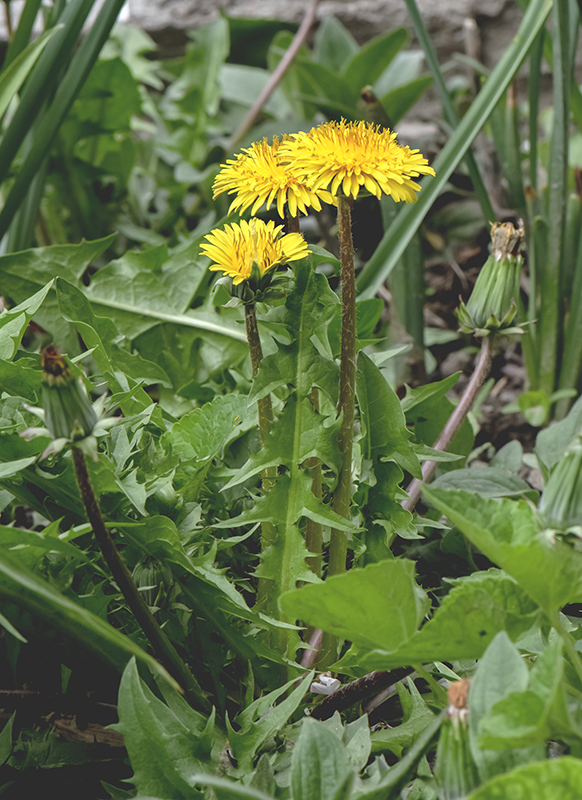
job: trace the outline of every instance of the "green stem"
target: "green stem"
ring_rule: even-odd
[[[125,563],[122,559],[104,522],[100,508],[91,485],[84,454],[78,447],[73,447],[72,452],[75,471],[80,494],[90,523],[101,551],[115,581],[142,630],[150,642],[157,657],[166,669],[184,686],[187,696],[193,707],[205,712],[210,712],[210,705],[207,698],[187,666],[182,660],[152,614],[148,606],[137,588]]]
[[[247,304],[245,308],[245,323],[251,361],[253,377],[257,375],[263,356],[254,304]],[[278,610],[276,606],[276,588],[274,580],[259,577],[257,600],[258,606],[273,616],[278,616]],[[272,405],[270,393],[257,401],[261,441],[264,447],[270,430],[273,419]],[[276,526],[265,521],[261,526],[261,552],[264,553],[273,543],[277,535]],[[277,474],[277,468],[271,467],[262,471],[262,487],[265,492],[270,489]]]
[[[307,517],[305,530],[306,548],[312,555],[306,560],[314,574],[321,578],[322,568],[322,525],[313,521],[313,520]],[[306,466],[311,469],[312,483],[312,492],[315,497],[321,499],[322,495],[322,474],[321,461],[317,458],[307,459]],[[319,410],[319,392],[317,388],[313,388],[311,395],[311,402],[315,410]]]

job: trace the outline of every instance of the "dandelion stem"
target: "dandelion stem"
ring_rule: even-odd
[[[433,447],[442,452],[447,451],[459,431],[471,408],[489,372],[491,361],[492,342],[493,336],[491,335],[483,338],[480,354],[474,371],[463,393],[459,402],[445,425]],[[412,512],[420,498],[423,483],[430,483],[439,462],[429,460],[424,463],[422,470],[422,481],[415,479],[411,482],[407,490],[408,498],[402,505],[404,509]]]
[[[338,413],[343,415],[338,436],[338,443],[342,458],[337,487],[333,496],[332,507],[341,517],[349,518],[351,498],[351,472],[354,410],[355,404],[356,300],[352,234],[351,229],[351,215],[349,201],[346,197],[338,196],[338,218],[340,249],[342,294],[342,327]],[[328,574],[333,575],[345,572],[347,551],[347,533],[332,529],[331,536]]]
[[[305,531],[306,546],[311,556],[306,560],[315,575],[321,578],[322,564],[322,525],[307,517]],[[322,499],[322,474],[321,461],[315,457],[307,460],[306,466],[311,469],[312,483],[312,492],[316,498]],[[319,410],[319,392],[317,388],[313,388],[311,395],[311,402],[315,410]]]
[[[105,524],[90,481],[84,454],[78,447],[73,447],[72,452],[75,471],[80,494],[90,523],[99,547],[115,581],[130,609],[151,644],[156,656],[163,665],[178,681],[185,689],[186,695],[193,707],[205,712],[210,712],[210,704],[195,678],[153,616],[147,604],[138,590],[129,571],[118,550]]]
[[[338,218],[341,270],[342,298],[342,330],[340,364],[340,382],[338,412],[342,416],[338,437],[338,443],[342,458],[337,486],[332,499],[332,509],[341,516],[348,519],[350,514],[353,425],[355,402],[356,302],[356,298],[351,219],[349,200],[343,196],[338,196]],[[328,569],[328,576],[340,574],[346,571],[347,545],[347,534],[343,531],[331,529]],[[337,637],[324,633],[322,642],[320,666],[324,667],[336,660],[338,645]]]

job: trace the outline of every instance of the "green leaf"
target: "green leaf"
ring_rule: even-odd
[[[42,304],[52,286],[52,280],[39,291],[19,305],[9,310],[5,310],[0,316],[0,358],[9,361],[13,359],[16,352],[30,321]]]
[[[423,700],[413,681],[409,678],[407,682],[409,691],[405,688],[403,683],[399,682],[396,686],[401,704],[403,713],[402,723],[392,728],[382,728],[372,733],[372,754],[376,755],[390,752],[400,758],[403,750],[409,750],[416,739],[431,723],[434,719],[434,715]]]
[[[12,736],[12,730],[16,715],[14,712],[5,725],[0,733],[0,767],[7,761],[11,754],[13,749]]]
[[[367,44],[344,65],[342,73],[354,94],[359,94],[365,86],[374,84],[392,60],[404,45],[408,38],[408,34],[405,28],[398,28],[388,34],[377,37]]]
[[[35,41],[30,43],[9,65],[3,68],[0,74],[0,117],[3,116],[11,100],[20,88],[40,54],[53,36],[60,30],[61,26],[57,26],[43,32]]]
[[[548,614],[552,615],[569,602],[579,602],[582,598],[582,553],[572,548],[562,541],[551,542],[541,535],[532,510],[526,502],[503,499],[499,501],[482,498],[459,491],[451,491],[430,487],[423,487],[424,495],[443,513],[491,560],[513,577],[518,583]]]
[[[546,472],[546,477],[568,448],[576,436],[582,428],[582,396],[576,402],[565,419],[553,424],[538,433],[536,440],[535,453]]]
[[[292,395],[272,428],[262,449],[256,455],[252,455],[246,463],[229,482],[224,488],[225,490],[241,483],[266,468],[283,465],[290,470],[295,462],[301,464],[310,458],[317,457],[329,468],[337,473],[341,456],[337,442],[338,421],[325,425],[326,419],[315,410],[310,400],[305,397],[299,404],[294,394]]]
[[[508,772],[515,767],[545,758],[545,749],[542,745],[520,749],[511,744],[509,749],[487,749],[479,744],[479,726],[497,702],[512,692],[522,692],[527,688],[529,676],[527,665],[517,648],[511,642],[506,633],[502,631],[496,635],[479,661],[476,672],[471,681],[468,704],[470,711],[468,722],[471,753],[478,769],[481,781],[486,781],[501,773]]]
[[[294,619],[301,619],[330,633],[350,640],[365,648],[380,647],[386,649],[397,647],[407,641],[416,631],[428,607],[427,595],[417,585],[414,579],[414,562],[402,559],[397,559],[369,565],[362,569],[354,569],[345,574],[331,577],[323,584],[305,586],[282,597],[280,603],[285,612]]]
[[[533,502],[537,500],[538,492],[534,491],[524,480],[502,469],[494,467],[484,468],[464,468],[440,476],[432,485],[444,489],[457,489],[477,494],[484,498],[519,497],[525,496]]]
[[[139,677],[135,660],[132,659],[124,671],[119,690],[118,708],[120,722],[114,727],[122,733],[134,773],[132,780],[139,794],[179,800],[191,800],[196,797],[202,798],[203,794],[194,789],[196,783],[192,778],[193,774],[210,766],[208,744],[214,724],[213,715],[207,721],[201,718],[198,728],[188,727],[169,707],[155,696]]]
[[[466,800],[515,800],[520,797],[529,800],[578,800],[580,787],[582,780],[582,760],[568,756],[560,757],[521,767],[503,775],[494,778],[467,796]]]
[[[102,239],[91,242],[82,241],[78,244],[56,245],[32,249],[0,257],[0,278],[5,296],[19,303],[24,303],[55,277],[61,276],[74,285],[79,285],[83,274],[89,265],[109,247],[114,239],[113,235]],[[40,308],[35,312],[35,321],[46,330],[52,333],[56,343],[72,354],[76,354],[78,350],[77,336],[70,324],[63,322],[58,309],[56,292],[51,289]]]
[[[239,714],[235,720],[240,729],[237,733],[227,719],[227,728],[228,738],[234,757],[239,763],[239,768],[244,771],[250,771],[257,751],[280,731],[299,706],[313,678],[313,672],[309,672],[306,676],[283,701],[275,705],[276,700],[287,693],[296,682],[295,678],[267,695],[256,700]]]
[[[458,580],[432,618],[418,631],[396,648],[391,644],[386,648],[364,652],[347,653],[339,664],[351,670],[357,665],[358,672],[366,672],[373,669],[386,670],[432,661],[453,661],[479,658],[498,631],[506,630],[511,639],[515,640],[535,623],[538,617],[538,607],[511,578],[496,570],[479,572]]]
[[[433,80],[431,76],[422,76],[411,81],[401,86],[396,87],[380,98],[380,101],[392,125],[396,126],[400,120],[417,101],[428,87],[432,84]]]
[[[163,667],[129,638],[100,618],[63,596],[52,586],[24,568],[13,555],[0,547],[0,597],[5,600],[29,611],[36,623],[53,630],[75,643],[75,649],[90,653],[97,662],[121,671],[133,655],[153,671],[168,680],[172,685],[177,685]]]
[[[554,639],[537,659],[530,673],[527,689],[513,692],[497,702],[485,717],[479,722],[479,745],[485,748],[524,748],[536,744],[542,744],[549,739],[580,734],[568,719],[564,689],[564,661],[562,653],[562,643],[560,639]]]
[[[359,404],[365,429],[364,441],[361,446],[366,455],[373,460],[380,459],[394,461],[420,480],[422,475],[418,459],[410,442],[410,433],[406,426],[406,420],[399,400],[380,371],[366,354],[362,352],[358,356],[356,380]]]
[[[349,769],[346,752],[340,741],[323,723],[307,718],[303,722],[298,740],[293,751],[291,770],[291,785],[293,800],[334,800],[336,793],[348,777]]]
[[[201,773],[197,773],[192,776],[193,785],[207,786],[213,789],[218,800],[247,800],[273,800],[273,796],[265,793],[256,788],[231,781],[227,779]],[[135,800],[156,800],[156,798],[138,798]]]
[[[314,60],[337,73],[341,73],[347,63],[360,49],[356,41],[344,25],[332,15],[324,15],[316,31],[313,54]]]
[[[441,398],[456,385],[461,374],[462,373],[458,372],[451,375],[441,381],[430,383],[413,389],[407,385],[406,390],[406,394],[402,401],[402,409],[406,414],[419,405],[431,399],[435,402]]]

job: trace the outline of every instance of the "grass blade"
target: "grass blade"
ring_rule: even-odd
[[[42,0],[26,0],[26,2],[13,38],[9,46],[3,66],[3,69],[7,69],[14,59],[23,51],[30,41],[33,28]]]
[[[532,0],[516,36],[465,116],[453,133],[449,141],[434,163],[436,177],[422,180],[423,190],[416,204],[404,208],[386,233],[372,257],[360,274],[357,283],[363,297],[372,297],[390,273],[412,238],[435,199],[443,190],[452,172],[460,162],[478,133],[519,69],[535,38],[549,16],[552,6],[552,0]]]
[[[410,17],[417,37],[424,51],[426,60],[442,103],[445,119],[453,129],[459,124],[459,117],[446,88],[445,81],[439,66],[434,46],[422,19],[415,0],[405,0]],[[472,151],[469,149],[465,156],[465,160],[476,196],[481,206],[486,221],[495,222],[495,215],[486,189]]]
[[[26,47],[12,62],[8,67],[3,68],[0,74],[0,118],[3,116],[10,102],[21,86],[45,47],[57,32],[57,27],[43,33],[37,40]]]
[[[40,165],[48,153],[59,127],[82,87],[106,40],[124,4],[124,0],[106,0],[90,32],[75,54],[67,71],[57,90],[54,99],[42,120],[42,124],[35,133],[32,146],[16,179],[0,215],[0,239],[4,236],[16,211],[20,205]]]

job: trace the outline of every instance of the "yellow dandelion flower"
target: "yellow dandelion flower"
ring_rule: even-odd
[[[434,171],[420,152],[398,144],[396,140],[398,134],[366,122],[349,122],[329,122],[312,129],[309,133],[299,132],[280,145],[280,157],[287,166],[287,170],[306,182],[315,193],[327,188],[335,196],[341,191],[346,197],[356,198],[362,187],[370,193],[379,198],[384,194],[392,196],[396,201],[415,202],[417,198],[416,194],[421,188],[413,179],[425,174],[435,175]]]
[[[202,253],[210,258],[213,263],[208,267],[212,271],[222,271],[233,279],[233,284],[237,285],[250,278],[253,265],[257,265],[261,276],[278,266],[300,259],[308,255],[308,248],[300,233],[281,235],[284,226],[276,226],[272,220],[267,223],[257,218],[225,226],[224,230],[216,229],[204,238],[208,241],[201,246]]]
[[[279,154],[280,142],[275,136],[270,146],[266,138],[261,142],[255,142],[248,148],[244,148],[236,158],[227,160],[217,176],[213,185],[214,198],[225,192],[237,195],[230,206],[229,213],[238,210],[241,214],[252,205],[252,215],[266,202],[267,211],[275,201],[279,216],[284,219],[284,208],[287,203],[290,214],[295,217],[299,210],[307,215],[307,207],[313,207],[316,211],[321,211],[321,201],[334,204],[334,198],[324,190],[311,190],[296,176],[288,172],[280,161]]]

